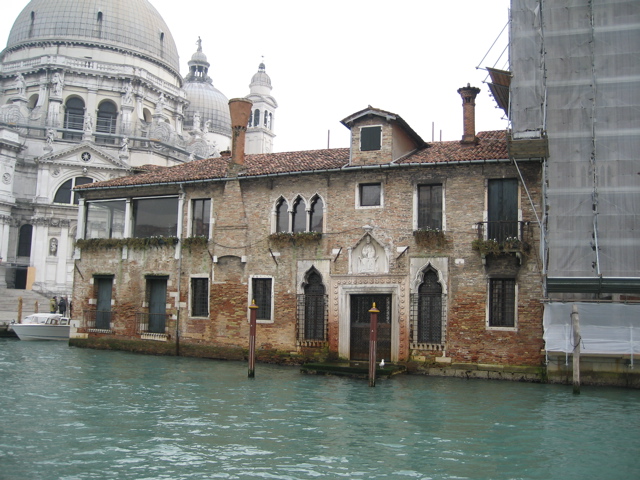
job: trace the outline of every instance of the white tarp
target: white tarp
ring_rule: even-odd
[[[574,302],[570,303],[552,302],[544,305],[544,320],[543,318],[545,347],[547,351],[570,353],[574,350],[571,313],[573,305],[577,305],[578,311],[582,354],[640,354],[640,304],[623,304]]]
[[[510,58],[513,77],[510,84],[510,118],[514,135],[535,131],[546,131],[549,145],[544,211],[546,215],[548,258],[547,272],[550,277],[640,277],[640,156],[640,60],[640,2],[635,0],[511,0]]]

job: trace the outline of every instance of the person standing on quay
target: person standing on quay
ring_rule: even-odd
[[[65,297],[61,297],[61,298],[58,304],[59,312],[62,316],[65,316],[66,311],[67,307],[67,303]]]
[[[51,300],[50,301],[50,313],[56,313],[58,308],[58,306],[56,296],[53,296]]]

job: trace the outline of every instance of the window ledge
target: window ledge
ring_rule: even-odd
[[[486,328],[487,330],[496,331],[504,331],[517,332],[518,330],[517,326],[511,327],[505,327],[491,326],[487,325]]]

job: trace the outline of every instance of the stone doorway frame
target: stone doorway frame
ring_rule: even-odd
[[[345,276],[341,278],[332,277],[332,296],[331,303],[333,307],[331,314],[338,327],[338,353],[340,357],[350,359],[351,312],[350,301],[350,296],[356,294],[360,295],[379,294],[391,295],[391,362],[397,362],[400,356],[400,340],[406,330],[407,309],[406,288],[406,276],[397,276],[383,275],[374,277],[363,277]]]

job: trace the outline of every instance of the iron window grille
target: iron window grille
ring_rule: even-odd
[[[191,278],[191,315],[195,317],[209,317],[208,302],[208,278]]]
[[[443,350],[446,339],[446,324],[447,296],[444,294],[435,295],[430,293],[423,294],[417,293],[412,293],[410,300],[410,338],[411,348],[423,350]],[[438,309],[437,303],[436,298],[439,298],[440,304]],[[435,309],[437,313],[434,320],[433,310]]]
[[[300,346],[321,346],[327,343],[328,336],[328,295],[319,295],[299,294],[297,297],[297,338]]]
[[[272,296],[272,278],[252,278],[252,298],[258,307],[256,320],[272,320],[271,316]]]
[[[515,327],[515,279],[509,278],[493,278],[489,280],[489,327]]]

